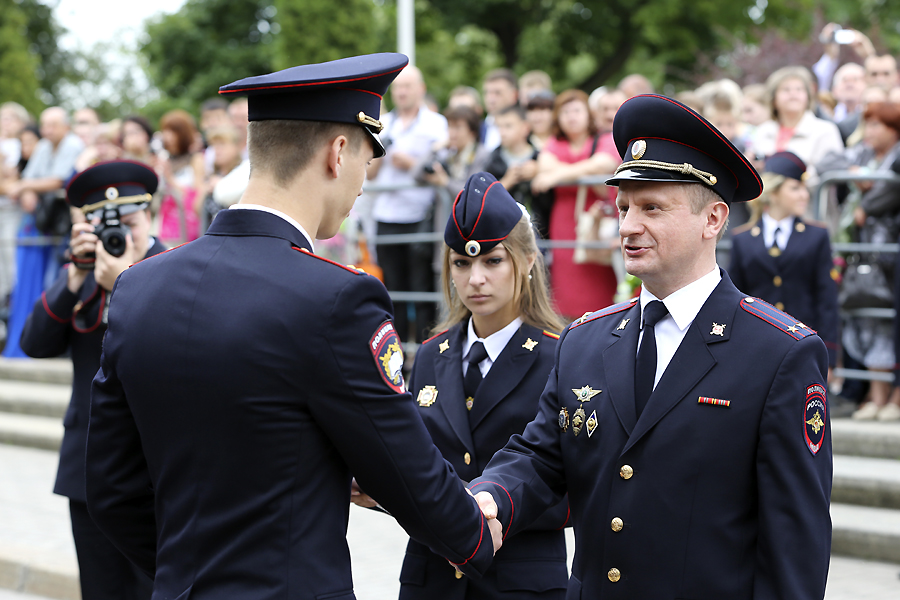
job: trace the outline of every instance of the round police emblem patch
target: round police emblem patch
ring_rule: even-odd
[[[401,343],[392,322],[389,320],[380,325],[370,340],[369,345],[379,372],[387,385],[396,392],[401,393],[406,392],[402,375],[403,357]]]
[[[815,455],[821,448],[825,437],[826,419],[826,391],[823,384],[813,384],[808,387],[805,403],[804,422],[804,434],[806,444],[811,453]]]

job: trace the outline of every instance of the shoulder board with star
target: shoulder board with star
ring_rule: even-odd
[[[543,330],[543,335],[558,340],[560,337],[560,335],[546,330]]]
[[[331,264],[341,268],[353,274],[360,275],[365,273],[363,270],[348,266],[315,254],[304,248],[293,247],[294,249],[306,255]]]
[[[450,330],[448,329],[445,330],[421,342],[421,345],[427,344],[429,342],[445,334]]]
[[[586,313],[570,325],[569,329],[571,330],[586,323],[606,316],[618,313],[633,307],[638,300],[638,298],[633,298],[631,300],[613,305],[592,313],[590,312]]]
[[[795,339],[799,340],[817,333],[802,322],[779,310],[772,305],[758,298],[746,297],[740,301],[741,307],[747,312],[783,331]]]

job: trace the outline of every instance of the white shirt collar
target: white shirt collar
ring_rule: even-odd
[[[721,274],[717,265],[713,271],[678,290],[662,300],[679,330],[684,332],[692,322],[703,305],[721,280]],[[650,302],[659,299],[643,287],[640,297],[640,302],[642,314],[645,306]],[[641,318],[641,327],[644,322]]]
[[[276,209],[260,205],[237,203],[228,208],[231,209],[242,209],[257,210],[269,213],[277,216],[283,219],[298,229],[307,240],[309,242],[311,251],[315,251],[313,240],[304,228],[294,219],[288,215]]]
[[[463,353],[463,359],[467,357],[472,345],[477,341],[482,341],[492,363],[496,361],[499,355],[523,323],[522,319],[517,317],[505,327],[486,338],[479,338],[474,330],[472,319],[470,318],[468,324],[468,331],[467,338],[464,344]]]
[[[770,247],[774,240],[776,230],[780,230],[778,238],[779,245],[783,250],[793,228],[795,217],[792,215],[777,221],[767,213],[763,212],[762,217],[764,241],[766,247]]]

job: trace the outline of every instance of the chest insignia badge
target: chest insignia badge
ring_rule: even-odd
[[[585,413],[582,407],[579,407],[575,412],[572,418],[572,429],[575,436],[577,437],[580,433],[584,425],[585,419]]]
[[[422,388],[418,393],[417,400],[419,406],[428,407],[432,405],[436,400],[438,393],[438,391],[435,386],[428,385]]]
[[[470,396],[466,398],[465,403],[467,410],[471,410],[473,406],[474,402],[474,398]]]
[[[529,337],[526,341],[522,346],[524,348],[530,351],[534,351],[533,350],[538,344],[539,343],[533,340]]]
[[[586,423],[587,434],[589,438],[590,438],[597,427],[598,421],[596,415],[596,411],[593,411]]]
[[[594,390],[589,386],[583,386],[581,389],[572,388],[573,393],[574,393],[580,402],[586,402],[598,394],[602,393],[602,390]]]
[[[724,331],[727,324],[720,324],[713,322],[712,327],[710,334],[724,337]]]
[[[569,423],[569,416],[567,408],[563,407],[559,412],[558,421],[560,427],[563,432],[567,430]]]
[[[625,318],[620,321],[620,322],[616,328],[616,330],[624,330],[624,329],[630,320],[631,319]]]
[[[449,349],[449,340],[444,340],[439,346],[439,351],[442,355],[444,351],[445,351]]]

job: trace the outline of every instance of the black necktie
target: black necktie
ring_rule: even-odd
[[[481,341],[476,341],[471,348],[468,357],[468,367],[464,379],[464,392],[468,398],[474,398],[478,388],[482,380],[482,375],[478,364],[488,357],[487,351]]]
[[[662,301],[652,301],[643,308],[643,335],[640,348],[638,352],[635,373],[635,400],[636,416],[639,418],[653,390],[657,367],[657,351],[654,327],[656,323],[668,314],[668,310]]]
[[[778,236],[780,232],[780,227],[777,227],[774,233],[773,238],[773,242],[769,250],[769,254],[774,257],[780,256],[782,250],[778,243]]]

